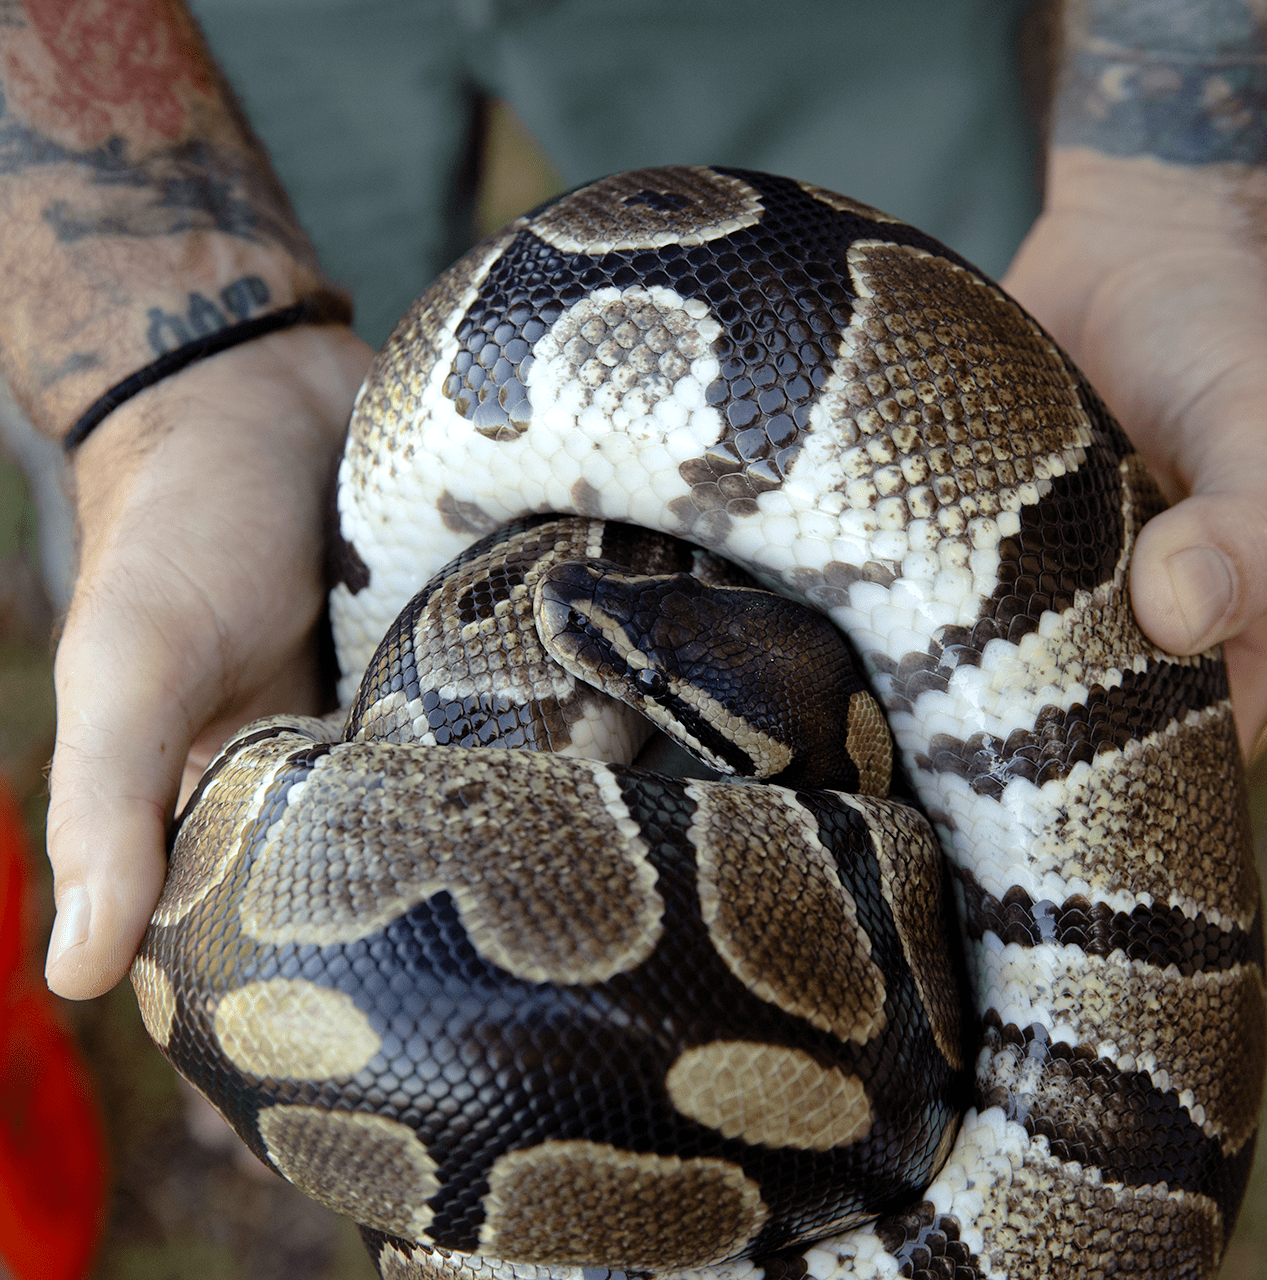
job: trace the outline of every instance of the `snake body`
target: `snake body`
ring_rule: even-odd
[[[812,185],[743,171],[672,167],[605,178],[526,216],[471,252],[421,298],[389,339],[357,401],[340,476],[338,574],[330,604],[353,737],[298,717],[247,728],[215,762],[181,821],[166,889],[132,975],[150,1034],[272,1165],[359,1219],[384,1277],[580,1275],[585,1266],[737,1276],[1213,1276],[1248,1179],[1267,1047],[1259,892],[1225,672],[1217,652],[1181,659],[1152,647],[1134,623],[1126,583],[1134,537],[1163,501],[1135,451],[1083,377],[1035,322],[967,262],[901,221]],[[774,786],[662,779],[652,802],[622,766],[531,752],[454,748],[427,783],[404,731],[454,736],[418,682],[413,627],[393,623],[421,583],[500,527],[541,512],[572,513],[591,557],[616,521],[683,538],[831,617],[862,655],[908,776],[947,856],[972,1007],[972,1098],[956,1135],[954,1021],[945,1008],[932,857],[900,804]],[[666,986],[735,983],[749,1001],[732,1031],[697,1028],[645,1077],[656,1107],[597,1142],[576,1119],[621,1059],[560,1039],[533,1042],[528,1014],[508,1058],[477,1035],[456,987],[418,1004],[418,965],[430,947],[441,975],[493,966],[533,990],[602,992],[646,964],[650,936],[690,937]],[[887,1122],[850,1122],[848,1096],[879,1097],[884,1073],[859,1065],[899,990],[919,993],[910,1034],[938,1043],[945,1087],[922,1139],[889,1145],[915,1175],[906,1204],[894,1164],[876,1222],[805,1172],[800,1203],[752,1171],[758,1158],[808,1170],[829,1145],[843,1163]],[[862,809],[877,817],[845,895],[857,919],[817,930],[851,953],[902,954],[871,997],[854,962],[808,963],[783,906],[728,915],[726,876],[751,903],[765,897],[764,850],[845,878],[836,836]],[[626,1008],[600,998],[579,1001],[613,1044],[664,996],[645,990]],[[559,684],[547,716],[559,740],[592,737],[583,698]],[[526,596],[509,588],[501,604],[458,625],[497,636]],[[445,1160],[464,1141],[484,1173],[460,1192],[446,1181]],[[540,852],[561,838],[581,862],[584,894]],[[732,794],[762,796],[763,823],[721,816]],[[676,886],[658,853],[675,840],[692,871]],[[703,1016],[672,1005],[643,1030]],[[517,641],[498,642],[502,668],[524,665]],[[756,951],[772,957],[760,976],[744,967]],[[821,1041],[790,1039],[798,1019]]]

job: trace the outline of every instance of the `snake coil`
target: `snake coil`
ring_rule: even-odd
[[[384,1277],[580,1278],[585,1267],[781,1280],[846,1277],[1214,1276],[1248,1179],[1267,1048],[1259,891],[1225,671],[1219,653],[1177,658],[1153,647],[1136,627],[1126,586],[1134,538],[1163,502],[1137,454],[1087,382],[1037,324],[969,263],[905,223],[813,185],[745,171],[679,166],[607,177],[530,213],[472,251],[425,293],[387,341],[357,401],[341,471],[332,614],[351,729],[293,717],[247,727],[214,762],[179,824],[167,886],[132,973],[147,1029],[272,1167],[360,1222]],[[400,742],[546,736],[585,757],[600,736],[575,683],[541,674],[510,622],[542,606],[537,578],[565,544],[619,578],[694,572],[673,549],[630,561],[631,525],[683,539],[832,618],[861,655],[910,781],[944,851],[966,965],[972,1042],[963,1056],[939,915],[941,861],[902,806],[824,791],[662,779],[581,758],[453,746],[435,767]],[[413,625],[428,608],[442,630],[492,647],[459,677],[423,678],[431,643]],[[874,1173],[871,1222],[831,1179],[864,1149],[906,1164]],[[531,715],[486,695],[502,678],[550,684]],[[637,641],[623,682],[661,695],[669,683]],[[607,605],[577,622],[591,644],[626,625]],[[412,594],[455,559],[453,586]],[[524,564],[506,569],[504,546],[528,538]],[[922,1057],[889,1035],[900,1021]],[[572,871],[545,855],[563,844]]]

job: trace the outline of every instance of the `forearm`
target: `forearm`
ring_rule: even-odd
[[[1171,321],[1182,304],[1196,317],[1209,308],[1207,331],[1235,363],[1237,351],[1257,336],[1244,319],[1264,311],[1261,241],[1267,197],[1267,27],[1244,2],[1215,7],[1202,0],[1067,0],[1063,7],[1048,172],[1047,212],[1079,252],[1047,258],[1048,280],[1040,280],[1041,260],[1026,263],[1031,285],[1040,284],[1047,306],[1044,318],[1084,365],[1138,439],[1172,500],[1183,496],[1201,465],[1191,452],[1202,445],[1201,433],[1185,428],[1194,404],[1175,395],[1177,381],[1191,398],[1207,394],[1202,376],[1215,368],[1209,350],[1187,352],[1190,370],[1160,369],[1145,374],[1145,361],[1128,365],[1116,358],[1124,323],[1138,336]],[[1162,340],[1155,344],[1158,361],[1174,361],[1175,352]],[[1230,394],[1230,379],[1222,377],[1214,394]]]
[[[1225,177],[1260,168],[1267,154],[1267,18],[1260,5],[1237,0],[1217,6],[1203,0],[1066,0],[1063,7],[1059,69],[1052,123],[1055,148],[1086,148],[1107,157],[1148,158],[1174,166],[1226,166]]]
[[[1243,745],[1249,747],[1267,716],[1267,434],[1262,427],[1267,399],[1267,264],[1264,217],[1267,201],[1267,14],[1255,0],[1066,0],[1063,9],[1044,210],[1003,281],[1073,355],[1113,410],[1174,505],[1141,530],[1132,561],[1131,592],[1137,619],[1152,642],[1174,653],[1196,653],[1223,642]]]
[[[1059,42],[1049,141],[1047,209],[1104,217],[1122,209],[1138,232],[1199,230],[1258,237],[1261,233],[1267,182],[1267,13],[1242,0],[1215,7],[1206,0],[1064,0],[1054,32]]]
[[[191,338],[288,305],[328,287],[283,191],[183,6],[173,0],[117,0],[84,8],[85,18],[66,20],[65,6],[46,0],[10,2],[0,25],[0,242],[0,357],[16,396],[42,431],[58,439],[102,392]]]

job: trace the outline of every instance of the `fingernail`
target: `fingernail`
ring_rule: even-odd
[[[1190,632],[1192,648],[1202,648],[1214,642],[1213,630],[1231,606],[1233,597],[1233,574],[1225,556],[1213,548],[1201,546],[1184,549],[1169,556],[1166,562],[1179,612]]]
[[[56,964],[67,951],[84,943],[88,939],[91,910],[91,904],[87,891],[81,887],[73,887],[66,890],[58,900],[56,917],[50,939],[46,968]]]

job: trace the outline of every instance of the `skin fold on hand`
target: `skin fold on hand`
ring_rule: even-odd
[[[1171,653],[1194,654],[1223,642],[1241,745],[1250,754],[1267,716],[1267,360],[1267,266],[1262,251],[1264,195],[1243,170],[1173,166],[1147,157],[1117,158],[1080,148],[1057,148],[1051,159],[1047,205],[1002,284],[1046,326],[1088,375],[1139,449],[1173,506],[1142,530],[1132,564],[1130,586],[1137,620],[1154,643]]]
[[[321,560],[328,494],[351,404],[372,353],[346,329],[305,328],[278,333],[195,365],[124,405],[86,442],[75,462],[83,542],[80,575],[55,662],[58,732],[50,784],[48,843],[58,909],[45,975],[53,991],[73,999],[101,994],[124,976],[157,900],[164,874],[164,833],[175,808],[221,743],[238,726],[263,714],[320,710],[313,631],[325,603]]]

